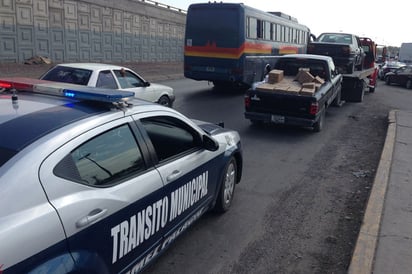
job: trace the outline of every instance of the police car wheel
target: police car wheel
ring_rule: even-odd
[[[222,213],[226,212],[230,207],[233,199],[236,181],[237,175],[237,165],[236,160],[232,157],[226,167],[222,183],[221,184],[219,193],[214,210],[217,212]]]

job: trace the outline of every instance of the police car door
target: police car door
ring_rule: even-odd
[[[154,157],[157,162],[156,167],[160,174],[165,185],[165,190],[169,202],[167,231],[169,232],[165,235],[165,241],[162,247],[164,247],[179,234],[206,211],[210,205],[217,190],[219,163],[223,154],[219,150],[214,152],[206,150],[201,146],[201,132],[196,130],[182,119],[176,116],[172,117],[170,114],[166,115],[159,115],[148,117],[140,117],[139,126],[143,128],[143,135],[150,139],[149,145],[155,153]]]
[[[83,269],[97,269],[95,273],[118,273],[122,271],[127,271],[144,257],[163,238],[160,231],[165,225],[166,207],[162,181],[158,172],[147,159],[148,152],[147,147],[142,145],[134,122],[129,124],[133,120],[129,117],[114,121],[78,134],[78,136],[66,142],[45,160],[40,169],[40,178],[51,204],[53,204],[61,219],[68,239],[68,246],[77,265]],[[87,127],[84,123],[77,128],[83,128]],[[74,131],[63,136],[70,136]]]

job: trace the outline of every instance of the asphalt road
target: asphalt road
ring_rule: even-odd
[[[236,190],[234,202],[230,211],[223,215],[207,214],[185,233],[148,269],[145,273],[346,273],[357,237],[386,134],[388,112],[392,109],[409,109],[412,102],[411,90],[395,86],[387,87],[380,81],[375,93],[365,93],[364,103],[346,103],[341,108],[333,107],[328,109],[324,131],[315,134],[309,129],[273,126],[256,127],[243,117],[243,93],[234,91],[222,92],[215,91],[205,82],[197,82],[184,79],[162,82],[173,87],[177,97],[174,108],[192,118],[216,122],[223,121],[226,127],[238,130],[242,139],[245,160],[243,178]]]

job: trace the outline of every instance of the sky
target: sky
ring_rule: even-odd
[[[247,0],[239,1],[225,0],[224,3],[243,3],[248,6],[265,11],[280,11],[298,19],[298,22],[305,25],[310,28],[312,33],[316,36],[323,32],[345,32],[364,37],[368,37],[375,41],[378,45],[400,47],[402,42],[412,42],[412,32],[410,29],[410,13],[408,1],[402,0],[392,0],[387,2],[367,0],[343,0],[339,1],[333,0],[313,0],[309,1],[301,0],[286,0],[282,1],[270,0]],[[161,3],[185,10],[193,3],[206,3],[209,1],[183,0],[157,0],[155,1]]]

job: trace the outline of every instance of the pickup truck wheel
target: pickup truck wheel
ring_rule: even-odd
[[[412,79],[408,79],[408,80],[406,84],[406,88],[408,89],[412,89]]]
[[[263,121],[257,120],[252,119],[251,121],[250,119],[251,124],[254,126],[261,126],[263,123]]]
[[[317,122],[314,124],[313,129],[314,132],[319,132],[323,129],[324,125],[325,115],[326,110],[324,108],[321,112],[320,116]]]
[[[350,63],[347,67],[347,72],[348,74],[352,74],[354,72],[355,68],[355,63],[353,62],[354,63]]]
[[[336,96],[332,103],[333,106],[340,107],[344,104],[343,103],[341,99],[341,89]]]
[[[225,170],[223,176],[219,192],[216,203],[214,209],[215,212],[222,213],[226,212],[230,207],[233,199],[234,193],[237,177],[237,163],[234,157],[232,157],[227,165]]]

